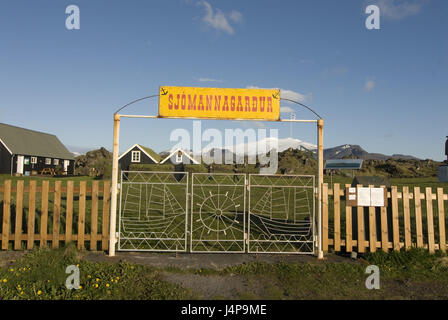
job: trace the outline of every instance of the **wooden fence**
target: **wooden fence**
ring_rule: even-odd
[[[37,180],[30,180],[26,186],[23,180],[19,180],[13,187],[10,179],[0,186],[0,232],[1,250],[20,250],[46,246],[50,243],[52,248],[57,248],[63,243],[76,242],[79,249],[100,250],[108,250],[110,198],[110,181],[92,181],[88,186],[86,181],[75,182],[70,180],[66,182],[56,181],[50,185],[50,181],[43,181],[37,185]],[[435,194],[429,186],[423,191],[418,187],[409,188],[405,186],[399,191],[395,185],[388,189],[388,206],[383,208],[367,207],[350,207],[345,204],[345,188],[336,183],[331,190],[326,182],[323,186],[323,251],[374,252],[379,248],[385,251],[392,250],[408,249],[412,247],[425,248],[432,252],[436,250],[446,251],[447,244],[445,226],[448,195],[444,193],[442,188],[437,188]]]
[[[426,187],[423,192],[419,187],[415,187],[410,191],[410,187],[404,186],[399,191],[397,186],[393,186],[388,189],[388,206],[379,208],[371,207],[354,207],[346,206],[345,189],[348,185],[343,188],[336,182],[331,190],[326,182],[323,186],[323,251],[332,250],[336,252],[344,251],[349,252],[355,251],[362,253],[369,251],[374,252],[379,248],[385,251],[392,250],[398,251],[403,247],[407,250],[413,247],[426,248],[432,253],[439,249],[445,252],[447,247],[445,225],[446,227],[446,208],[445,203],[448,199],[448,195],[444,193],[442,188],[437,188],[434,194],[431,187]]]
[[[100,181],[92,181],[87,187],[87,181],[74,182],[70,181],[64,182],[64,187],[61,181],[54,181],[50,187],[50,181],[41,181],[38,186],[36,180],[30,180],[26,186],[23,180],[19,180],[16,185],[12,186],[11,180],[6,180],[0,188],[0,215],[2,224],[0,237],[2,250],[12,249],[16,250],[31,249],[36,246],[43,247],[51,243],[51,248],[57,248],[63,243],[76,242],[78,249],[107,250],[109,237],[110,181],[103,181],[100,189]],[[101,212],[98,210],[101,203]]]

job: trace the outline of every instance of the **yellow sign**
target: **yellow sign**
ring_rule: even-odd
[[[224,119],[268,120],[273,121],[279,120],[280,116],[280,91],[277,89],[241,89],[219,88],[179,87],[165,86],[167,87],[160,87],[159,104],[159,117],[189,118]]]

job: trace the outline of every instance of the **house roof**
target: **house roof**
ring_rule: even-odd
[[[131,147],[120,156],[119,159],[120,159],[129,152],[136,147],[137,147],[155,162],[155,163],[159,163],[161,159],[160,155],[158,155],[155,151],[150,148],[137,144],[135,144]]]
[[[183,155],[187,156],[194,164],[199,164],[199,162],[197,161],[186,152],[183,149],[179,148],[172,152],[160,162],[162,164],[172,157],[173,155],[179,151],[181,151]]]
[[[46,157],[56,158],[69,160],[73,160],[74,157],[55,135],[36,131],[18,127],[2,123],[0,123],[0,141],[8,150],[12,154]]]

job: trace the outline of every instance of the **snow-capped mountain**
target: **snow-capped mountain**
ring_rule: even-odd
[[[316,145],[297,139],[289,138],[277,139],[279,138],[270,137],[262,140],[256,141],[246,142],[233,146],[226,146],[220,149],[237,154],[253,155],[254,154],[263,154],[268,152],[274,149],[281,152],[290,148],[297,149],[313,151],[316,149]],[[202,153],[207,153],[211,151],[215,152],[221,148],[213,147],[207,147],[202,149]]]
[[[324,149],[324,159],[341,159],[348,158],[370,160],[386,160],[392,158],[396,159],[411,160],[418,160],[418,158],[408,155],[394,154],[391,156],[378,153],[370,153],[366,151],[358,145],[354,145],[346,144],[340,146]]]

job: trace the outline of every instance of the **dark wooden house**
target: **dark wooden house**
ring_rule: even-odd
[[[119,157],[119,165],[120,169],[125,171],[129,170],[130,164],[157,164],[160,162],[161,158],[156,152],[149,148],[138,144],[135,144],[125,152]]]
[[[55,135],[31,130],[6,124],[0,123],[0,173],[5,173],[23,175],[28,175],[39,174],[46,168],[54,169],[64,174],[71,175],[74,173],[74,157]]]

